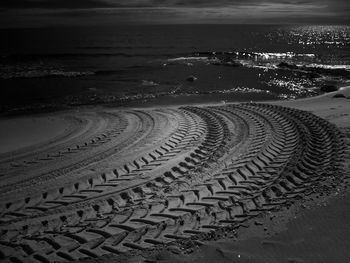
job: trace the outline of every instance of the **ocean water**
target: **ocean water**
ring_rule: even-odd
[[[318,94],[320,87],[326,84],[340,86],[350,83],[350,26],[294,26],[260,25],[149,25],[145,26],[121,26],[98,28],[51,28],[29,29],[1,29],[0,56],[1,111],[13,108],[63,104],[68,105],[111,103],[116,105],[173,104],[224,101],[239,101],[275,99],[294,99]]]

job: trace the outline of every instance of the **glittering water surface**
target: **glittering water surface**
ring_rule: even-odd
[[[173,25],[171,26],[124,26],[105,28],[71,28],[0,30],[5,40],[0,43],[0,84],[3,91],[2,104],[26,103],[39,101],[43,103],[55,97],[55,102],[73,104],[111,102],[123,103],[133,101],[142,102],[151,101],[155,103],[212,101],[223,100],[232,101],[278,99],[292,99],[316,94],[323,84],[339,85],[347,85],[350,79],[350,26],[300,26],[234,25]]]

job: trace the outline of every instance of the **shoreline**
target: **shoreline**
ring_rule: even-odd
[[[45,104],[42,106],[36,107],[34,103],[32,108],[30,110],[26,109],[20,109],[22,107],[13,107],[19,109],[13,110],[7,111],[0,113],[0,119],[12,118],[28,116],[28,117],[32,116],[49,114],[53,114],[61,112],[81,110],[86,109],[101,108],[105,108],[109,109],[113,108],[120,109],[128,109],[135,108],[140,109],[165,108],[169,107],[174,108],[178,107],[191,105],[192,106],[213,106],[229,104],[235,104],[252,102],[259,103],[279,103],[288,102],[313,100],[313,99],[324,96],[331,93],[334,94],[341,91],[343,89],[348,89],[350,86],[341,86],[338,91],[327,93],[323,93],[308,97],[291,100],[261,100],[249,101],[245,100],[239,101],[216,101],[210,102],[188,103],[182,103],[178,102],[174,103],[166,104],[158,102],[147,102],[143,106],[144,102],[140,101],[141,106],[137,106],[138,102],[137,100],[128,102],[128,103],[117,105],[114,103],[103,103],[89,104],[73,105],[63,104],[53,105]],[[170,101],[172,99],[167,99]]]

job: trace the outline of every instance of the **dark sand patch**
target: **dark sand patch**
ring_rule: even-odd
[[[59,135],[65,131],[67,125],[67,121],[62,118],[55,116],[49,117],[28,117],[5,119],[0,119],[0,153],[4,153],[17,150],[26,147],[44,142],[49,140]]]

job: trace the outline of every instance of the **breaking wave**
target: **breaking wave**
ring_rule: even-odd
[[[183,64],[192,65],[192,63],[204,63],[208,65],[228,66],[239,67],[256,68],[270,70],[283,69],[309,71],[332,74],[333,71],[337,75],[342,73],[347,74],[350,70],[350,65],[334,65],[322,63],[318,60],[316,55],[312,53],[276,52],[277,53],[265,52],[228,51],[222,51],[218,52],[198,52],[190,54],[187,56],[176,57],[167,59],[167,63],[174,64],[178,63]]]

